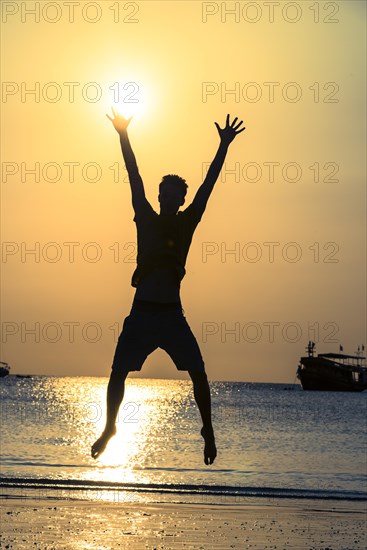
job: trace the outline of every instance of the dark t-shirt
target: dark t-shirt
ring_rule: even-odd
[[[133,274],[131,283],[133,287],[137,287],[142,277],[157,267],[172,267],[177,273],[178,282],[180,282],[186,273],[185,264],[194,231],[202,216],[202,212],[192,203],[184,210],[174,215],[160,215],[155,212],[145,197],[136,208],[134,220],[137,227],[138,250],[137,257],[137,267]]]

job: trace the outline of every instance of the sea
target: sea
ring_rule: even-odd
[[[200,434],[201,418],[194,398],[191,380],[143,379],[126,379],[124,398],[117,421],[117,433],[110,441],[104,453],[96,461],[91,457],[90,448],[104,428],[107,378],[35,376],[25,379],[10,375],[0,380],[1,404],[1,453],[0,494],[5,498],[13,493],[51,498],[86,499],[94,501],[221,503],[269,502],[277,499],[367,501],[367,393],[329,392],[307,392],[296,384],[228,382],[210,381],[213,420],[218,456],[212,465],[205,465],[203,457],[203,440]]]

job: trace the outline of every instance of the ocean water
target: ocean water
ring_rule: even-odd
[[[90,457],[90,447],[104,427],[107,378],[36,376],[24,379],[9,376],[0,380],[1,402],[1,485],[3,494],[8,494],[12,487],[24,490],[57,491],[61,495],[83,496],[111,499],[112,494],[125,495],[126,500],[153,501],[163,495],[172,500],[196,502],[217,500],[222,497],[243,498],[294,498],[367,500],[367,393],[325,392],[304,392],[299,385],[211,382],[212,411],[218,455],[213,465],[206,466],[203,460],[203,440],[200,435],[201,419],[194,399],[191,380],[127,379],[124,398],[117,423],[117,433],[99,459],[95,460]]]

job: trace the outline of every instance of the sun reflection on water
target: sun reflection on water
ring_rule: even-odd
[[[113,482],[126,482],[147,483],[151,481],[150,467],[157,461],[163,464],[167,461],[167,453],[170,446],[173,453],[177,446],[174,438],[170,437],[173,428],[172,421],[177,413],[176,408],[178,404],[181,411],[191,389],[185,382],[177,388],[177,380],[172,388],[169,381],[160,381],[152,380],[150,385],[131,380],[126,383],[124,399],[121,405],[116,424],[117,432],[110,440],[104,452],[96,461],[90,457],[89,463],[91,467],[83,472],[83,478],[93,480],[107,479]],[[106,397],[106,386],[98,380],[94,380],[89,395],[93,394],[93,400],[86,402],[85,409],[87,413],[84,428],[80,430],[80,447],[84,446],[82,439],[87,436],[90,441],[97,439],[102,432],[105,424],[105,408],[104,404]],[[162,436],[167,436],[167,441],[162,445]]]
[[[220,452],[213,466],[208,468],[203,461],[203,442],[200,435],[201,419],[194,399],[192,383],[186,380],[127,379],[115,437],[111,440],[104,453],[95,461],[91,456],[91,446],[104,430],[108,378],[66,377],[46,377],[36,376],[29,379],[6,377],[1,383],[1,474],[11,478],[55,481],[60,490],[71,496],[99,499],[102,493],[108,493],[110,498],[119,502],[139,499],[139,491],[133,484],[146,484],[148,491],[157,485],[205,484],[322,489],[360,490],[365,464],[365,449],[360,424],[352,421],[366,409],[365,395],[352,395],[346,400],[337,391],[322,396],[300,391],[284,392],[282,386],[211,382],[213,421]],[[310,447],[313,451],[312,461],[309,454]]]

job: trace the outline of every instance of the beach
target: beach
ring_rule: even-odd
[[[96,549],[100,550],[127,549],[147,549],[151,550],[186,549],[264,549],[361,550],[366,548],[366,502],[320,502],[314,501],[300,502],[266,501],[262,504],[229,505],[197,504],[106,502],[91,502],[83,500],[67,500],[56,498],[24,498],[14,493],[10,498],[3,498],[1,509],[1,548],[59,550]]]
[[[146,379],[128,381],[125,394],[126,410],[122,407],[116,434],[99,460],[91,459],[90,446],[102,430],[107,380],[90,377],[35,377],[30,379],[5,379],[1,387],[1,464],[0,487],[1,517],[1,548],[35,550],[194,549],[359,550],[366,550],[366,444],[365,423],[355,421],[366,416],[366,396],[360,393],[346,397],[336,392],[304,392],[291,384],[285,392],[284,385],[211,382],[213,414],[218,455],[213,465],[207,466],[203,460],[203,442],[190,382]]]

